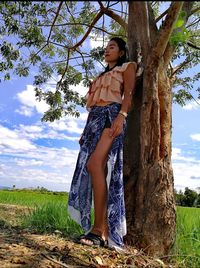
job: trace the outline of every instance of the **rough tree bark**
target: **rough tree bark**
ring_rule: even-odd
[[[142,56],[141,65],[143,68],[143,74],[139,78],[136,84],[136,91],[134,96],[132,109],[129,116],[125,144],[124,174],[127,221],[128,233],[126,237],[127,243],[136,245],[152,255],[162,255],[168,253],[175,240],[176,224],[176,213],[174,195],[174,191],[173,172],[171,162],[171,141],[172,119],[172,97],[171,84],[167,74],[167,67],[164,61],[164,53],[169,42],[169,39],[173,29],[173,25],[183,5],[183,2],[172,2],[163,26],[158,34],[153,16],[147,2],[135,2],[129,1],[128,39],[129,51],[131,60],[138,61],[139,50]]]

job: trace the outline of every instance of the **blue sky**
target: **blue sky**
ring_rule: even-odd
[[[42,186],[50,190],[61,191],[69,191],[71,181],[79,149],[78,141],[86,121],[88,112],[84,108],[80,108],[81,114],[80,118],[75,118],[68,116],[52,123],[49,122],[45,123],[40,121],[42,115],[47,109],[47,103],[36,101],[34,95],[33,78],[36,73],[33,69],[28,78],[21,78],[13,75],[10,81],[0,83],[0,186],[6,186],[11,187],[15,184],[17,188]],[[172,164],[174,172],[174,185],[177,190],[182,190],[186,187],[196,190],[200,185],[200,126],[199,122],[200,114],[200,106],[194,101],[190,101],[185,107],[181,107],[173,103],[172,157]],[[54,77],[44,85],[46,88],[54,90],[55,81],[59,79]],[[85,96],[88,89],[81,85],[73,89]],[[99,45],[98,41],[89,41],[84,45],[93,48]]]

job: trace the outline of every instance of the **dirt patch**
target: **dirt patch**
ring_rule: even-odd
[[[0,204],[0,268],[7,268],[21,267],[28,268],[50,268],[54,267],[57,268],[66,267],[70,268],[81,267],[105,267],[114,268],[139,267],[153,268],[160,267],[173,267],[164,265],[160,260],[155,260],[150,258],[133,248],[127,248],[127,253],[120,253],[114,250],[103,248],[99,248],[84,246],[76,243],[71,239],[62,236],[59,232],[51,235],[44,235],[33,233],[18,226],[17,225],[18,220],[16,219],[25,213],[29,211],[29,208],[12,205],[4,205]]]

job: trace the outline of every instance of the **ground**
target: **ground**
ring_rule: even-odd
[[[173,266],[164,264],[161,260],[148,257],[141,252],[133,248],[127,248],[126,252],[122,253],[109,249],[84,246],[74,242],[72,239],[64,237],[59,231],[51,234],[39,234],[31,232],[27,229],[20,227],[18,223],[23,214],[28,212],[29,208],[15,205],[0,204],[0,267],[3,268],[59,268],[63,267],[74,268],[83,267],[106,268],[137,267],[142,268],[173,267]]]

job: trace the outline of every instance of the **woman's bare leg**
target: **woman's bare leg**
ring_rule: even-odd
[[[106,127],[103,131],[100,139],[97,145],[95,150],[90,157],[87,164],[87,169],[91,176],[92,180],[93,191],[94,199],[94,217],[95,215],[94,225],[91,231],[93,233],[100,235],[103,239],[107,239],[108,235],[107,211],[107,184],[106,180],[107,166],[106,166],[108,154],[113,142],[113,138],[109,134],[110,129]],[[90,241],[86,240],[86,244],[92,244]],[[84,240],[85,243],[85,239],[81,239]]]

